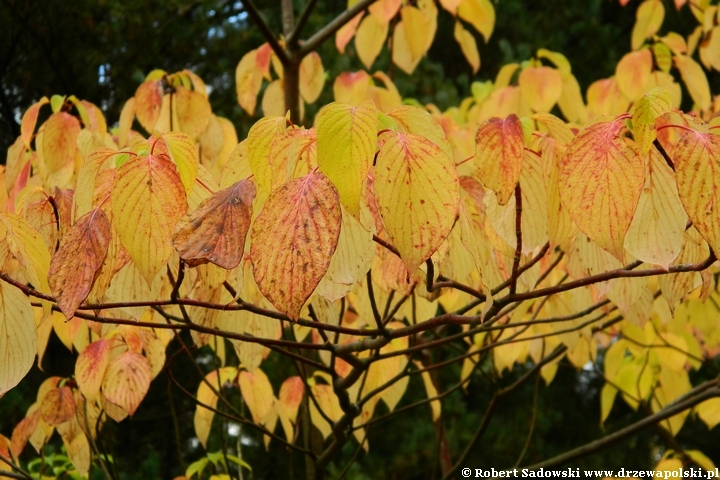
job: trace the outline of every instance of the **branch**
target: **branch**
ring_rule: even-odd
[[[360,0],[359,2],[339,15],[305,42],[300,49],[300,56],[302,57],[315,50],[326,40],[338,30],[347,23],[359,13],[375,2],[377,0]]]
[[[11,467],[11,469],[15,470],[17,473],[10,472],[6,471],[0,471],[0,476],[5,476],[11,478],[30,479],[34,478],[27,472],[20,467],[15,464],[12,459],[6,457],[0,454],[0,461],[2,461]]]
[[[673,162],[671,158],[669,156],[667,152],[657,138],[653,141],[653,144],[658,151],[662,156],[666,162],[669,167],[674,171],[675,171],[675,167]]]
[[[509,293],[511,296],[515,294],[517,285],[518,272],[522,251],[522,196],[519,181],[515,187],[515,219],[516,241],[516,248],[513,261],[512,271],[510,279],[511,280]]]
[[[716,388],[718,380],[712,380],[700,385],[684,396],[673,402],[658,412],[610,435],[526,468],[532,470],[555,467],[598,451],[612,444],[645,428],[690,408],[708,399],[720,396],[720,390]],[[710,389],[708,385],[716,387]]]
[[[288,45],[293,45],[297,42],[299,37],[311,14],[318,0],[309,0],[306,4],[293,30],[286,36],[286,40]]]
[[[259,29],[263,36],[277,56],[283,66],[287,65],[289,59],[283,47],[281,46],[268,26],[262,18],[258,10],[252,1],[253,0],[242,0],[242,2],[245,6],[248,14]]]

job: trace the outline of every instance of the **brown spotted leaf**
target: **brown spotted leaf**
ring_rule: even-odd
[[[108,365],[110,353],[111,342],[105,339],[101,339],[90,344],[81,352],[77,359],[75,367],[75,377],[79,388],[83,395],[89,400],[95,400],[98,395],[104,375]]]
[[[75,402],[72,390],[67,386],[57,388],[53,388],[46,393],[41,402],[40,407],[40,417],[50,426],[54,426],[65,422],[73,418],[75,414]]]
[[[173,245],[183,259],[193,266],[210,262],[226,269],[233,269],[239,264],[243,256],[245,241],[252,217],[252,203],[256,193],[255,185],[249,180],[244,180],[216,193],[201,202],[197,209],[183,218],[178,224],[172,237]]]
[[[99,208],[95,208],[83,216],[74,224],[63,238],[60,247],[54,255],[51,262],[48,277],[50,287],[53,294],[56,298],[60,309],[68,319],[72,318],[80,304],[86,299],[105,259],[111,239],[110,221],[104,211]]]
[[[315,289],[329,267],[331,257],[337,246],[342,218],[338,191],[325,175],[316,172],[291,181],[276,189],[268,198],[262,211],[253,225],[251,254],[254,278],[262,293],[280,310],[296,320],[303,305]]]

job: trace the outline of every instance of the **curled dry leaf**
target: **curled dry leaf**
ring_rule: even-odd
[[[102,390],[107,400],[118,406],[131,415],[135,412],[148,391],[151,379],[151,366],[147,359],[139,353],[127,351],[109,362],[102,384]]]
[[[297,319],[302,307],[327,271],[331,257],[337,246],[342,220],[338,191],[322,173],[312,173],[306,176],[287,183],[275,190],[268,198],[262,211],[256,219],[253,227],[251,253],[254,277],[261,292],[277,308],[293,319]]]
[[[58,303],[59,308],[68,319],[72,318],[79,306],[87,297],[106,257],[111,238],[111,232],[110,223],[105,212],[98,207],[86,214],[77,221],[63,238],[60,247],[53,257],[50,266],[48,277],[50,288]]]
[[[216,193],[203,201],[195,211],[185,216],[178,224],[172,239],[173,245],[183,259],[193,266],[209,262],[229,270],[235,268],[240,262],[244,253],[245,240],[252,217],[252,205],[256,192],[255,186],[251,181],[246,179]]]

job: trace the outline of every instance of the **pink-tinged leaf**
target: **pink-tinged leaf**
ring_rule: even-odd
[[[637,100],[648,90],[653,65],[652,52],[648,49],[644,49],[639,51],[628,53],[618,62],[616,70],[616,78],[619,87],[624,96],[633,103]]]
[[[75,367],[75,378],[81,392],[87,399],[92,401],[97,398],[108,365],[111,343],[107,340],[101,339],[90,344],[79,354]]]
[[[244,180],[214,194],[203,201],[195,211],[185,216],[178,224],[172,237],[173,245],[183,259],[193,266],[209,262],[229,270],[235,268],[242,260],[247,232],[252,218],[252,203],[256,193],[254,184],[249,180]]]
[[[574,221],[583,232],[599,246],[609,252],[621,261],[624,261],[624,239],[633,217],[645,180],[645,164],[638,146],[633,141],[619,136],[620,131],[624,126],[624,122],[620,119],[594,123],[579,132],[570,144],[560,162],[559,182],[561,199]]]
[[[720,184],[720,136],[711,133],[687,132],[681,138],[677,145],[673,156],[676,169],[676,179],[680,198],[694,226],[715,252],[720,252],[720,211],[718,207]]]
[[[336,47],[341,54],[345,54],[345,49],[347,45],[353,37],[364,14],[364,12],[359,13],[344,25],[336,32],[335,41]]]
[[[152,133],[160,116],[163,99],[162,83],[158,80],[153,80],[142,83],[135,93],[135,113],[138,120],[145,130]]]
[[[60,247],[54,255],[51,262],[48,277],[50,287],[53,294],[57,299],[59,308],[68,319],[72,318],[80,304],[86,299],[105,259],[111,239],[110,223],[105,213],[100,208],[96,208],[79,219],[62,239]]]
[[[298,410],[304,394],[304,384],[302,380],[299,376],[294,376],[286,379],[283,383],[280,388],[278,399],[288,417],[291,422],[295,423]]]
[[[338,192],[326,176],[320,173],[312,173],[304,177],[288,182],[272,192],[253,226],[251,253],[254,277],[260,290],[278,310],[297,320],[302,307],[327,271],[331,257],[337,246],[342,218]]]
[[[518,82],[521,93],[532,109],[537,112],[549,112],[561,97],[563,86],[563,80],[559,71],[553,68],[542,66],[544,67],[532,67],[524,69],[519,75]]]
[[[484,186],[496,192],[499,205],[505,205],[513,193],[520,176],[522,166],[524,139],[521,123],[516,115],[511,114],[504,120],[500,118],[491,118],[480,125],[476,135],[476,144],[475,163],[478,169],[478,176]]]
[[[48,97],[43,97],[41,100],[33,104],[23,115],[21,123],[21,137],[24,144],[27,149],[31,149],[31,142],[37,121],[40,108],[44,105],[49,103]]]
[[[131,415],[133,415],[148,391],[152,375],[150,363],[145,357],[135,352],[127,351],[110,361],[103,379],[102,390],[107,400],[121,408]]]
[[[47,169],[48,173],[56,172],[66,165],[74,163],[77,146],[77,141],[80,131],[80,123],[76,118],[65,112],[61,112],[51,115],[45,123],[42,138],[42,145],[43,159]]]

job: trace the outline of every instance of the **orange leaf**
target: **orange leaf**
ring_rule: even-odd
[[[291,422],[295,423],[298,410],[304,394],[304,384],[299,376],[294,376],[286,379],[283,383],[280,388],[278,399],[280,404],[284,407],[284,410],[287,414]]]
[[[616,78],[619,87],[624,96],[633,103],[644,94],[648,88],[652,71],[652,52],[648,49],[644,49],[639,51],[628,53],[619,61],[616,70]]]
[[[159,118],[163,101],[163,93],[161,81],[155,80],[142,83],[135,93],[135,113],[138,120],[145,130],[152,133]]]
[[[80,354],[77,359],[75,367],[75,378],[82,394],[89,400],[95,400],[98,396],[103,378],[109,362],[110,346],[110,342],[103,339],[92,343],[85,348]]]
[[[67,385],[59,388],[53,388],[44,395],[40,405],[40,417],[50,426],[54,426],[65,422],[73,418],[76,407],[72,391]]]
[[[45,123],[42,138],[42,145],[43,159],[47,169],[48,173],[53,173],[65,166],[74,163],[77,146],[77,141],[80,131],[80,125],[78,120],[71,115],[65,112],[60,112],[51,115]]]
[[[492,118],[484,122],[479,128],[476,135],[476,144],[475,163],[478,168],[478,176],[484,186],[495,191],[500,205],[505,205],[513,193],[520,176],[522,165],[524,142],[524,138],[520,121],[516,115],[511,114],[504,120],[500,118]]]
[[[132,157],[117,170],[112,191],[112,207],[121,242],[149,285],[172,253],[171,236],[178,222],[185,215],[187,208],[185,189],[175,166],[166,156],[149,155],[142,157]]]
[[[720,251],[720,212],[717,208],[718,202],[718,189],[720,189],[720,136],[711,133],[689,132],[683,135],[677,145],[674,154],[674,161],[676,168],[676,177],[679,196],[694,226],[715,252]]]
[[[243,257],[246,236],[252,216],[252,203],[256,192],[254,184],[248,180],[243,180],[219,192],[204,200],[195,211],[185,216],[178,224],[172,238],[173,246],[184,260],[192,266],[210,262],[228,270],[235,268]]]
[[[342,218],[338,192],[329,179],[320,173],[312,173],[304,177],[288,182],[271,193],[253,226],[251,253],[254,277],[260,290],[278,309],[294,319],[298,318],[302,306],[315,289],[327,270],[333,253],[337,246]]]
[[[336,32],[335,41],[336,47],[341,54],[345,54],[345,48],[355,34],[357,28],[365,12],[360,12],[343,26]]]
[[[561,159],[559,176],[561,200],[582,232],[599,245],[623,262],[624,256],[623,241],[631,222],[645,181],[645,166],[639,147],[633,142],[618,135],[624,126],[622,119],[615,120],[598,122],[587,127],[578,133]]]
[[[72,318],[80,304],[86,299],[105,259],[111,239],[110,223],[105,213],[98,207],[83,216],[74,224],[63,238],[60,247],[54,255],[50,265],[48,277],[50,287],[53,294],[57,299],[58,306],[68,320]]]
[[[201,133],[205,130],[212,114],[211,106],[206,96],[196,91],[184,87],[180,85],[176,87],[174,100],[179,123],[175,128],[189,135],[193,140],[198,138]]]
[[[521,93],[532,109],[537,112],[549,112],[561,96],[563,87],[563,80],[561,74],[555,69],[543,66],[541,67],[532,67],[524,69],[519,75],[518,82]]]
[[[23,115],[21,123],[21,137],[24,144],[27,149],[31,149],[31,142],[36,124],[40,108],[44,105],[49,103],[48,97],[43,97],[41,100],[35,103],[28,108]]]
[[[102,386],[103,393],[108,400],[121,408],[132,416],[148,391],[151,379],[151,365],[145,357],[135,352],[127,351],[110,361],[103,379]]]

